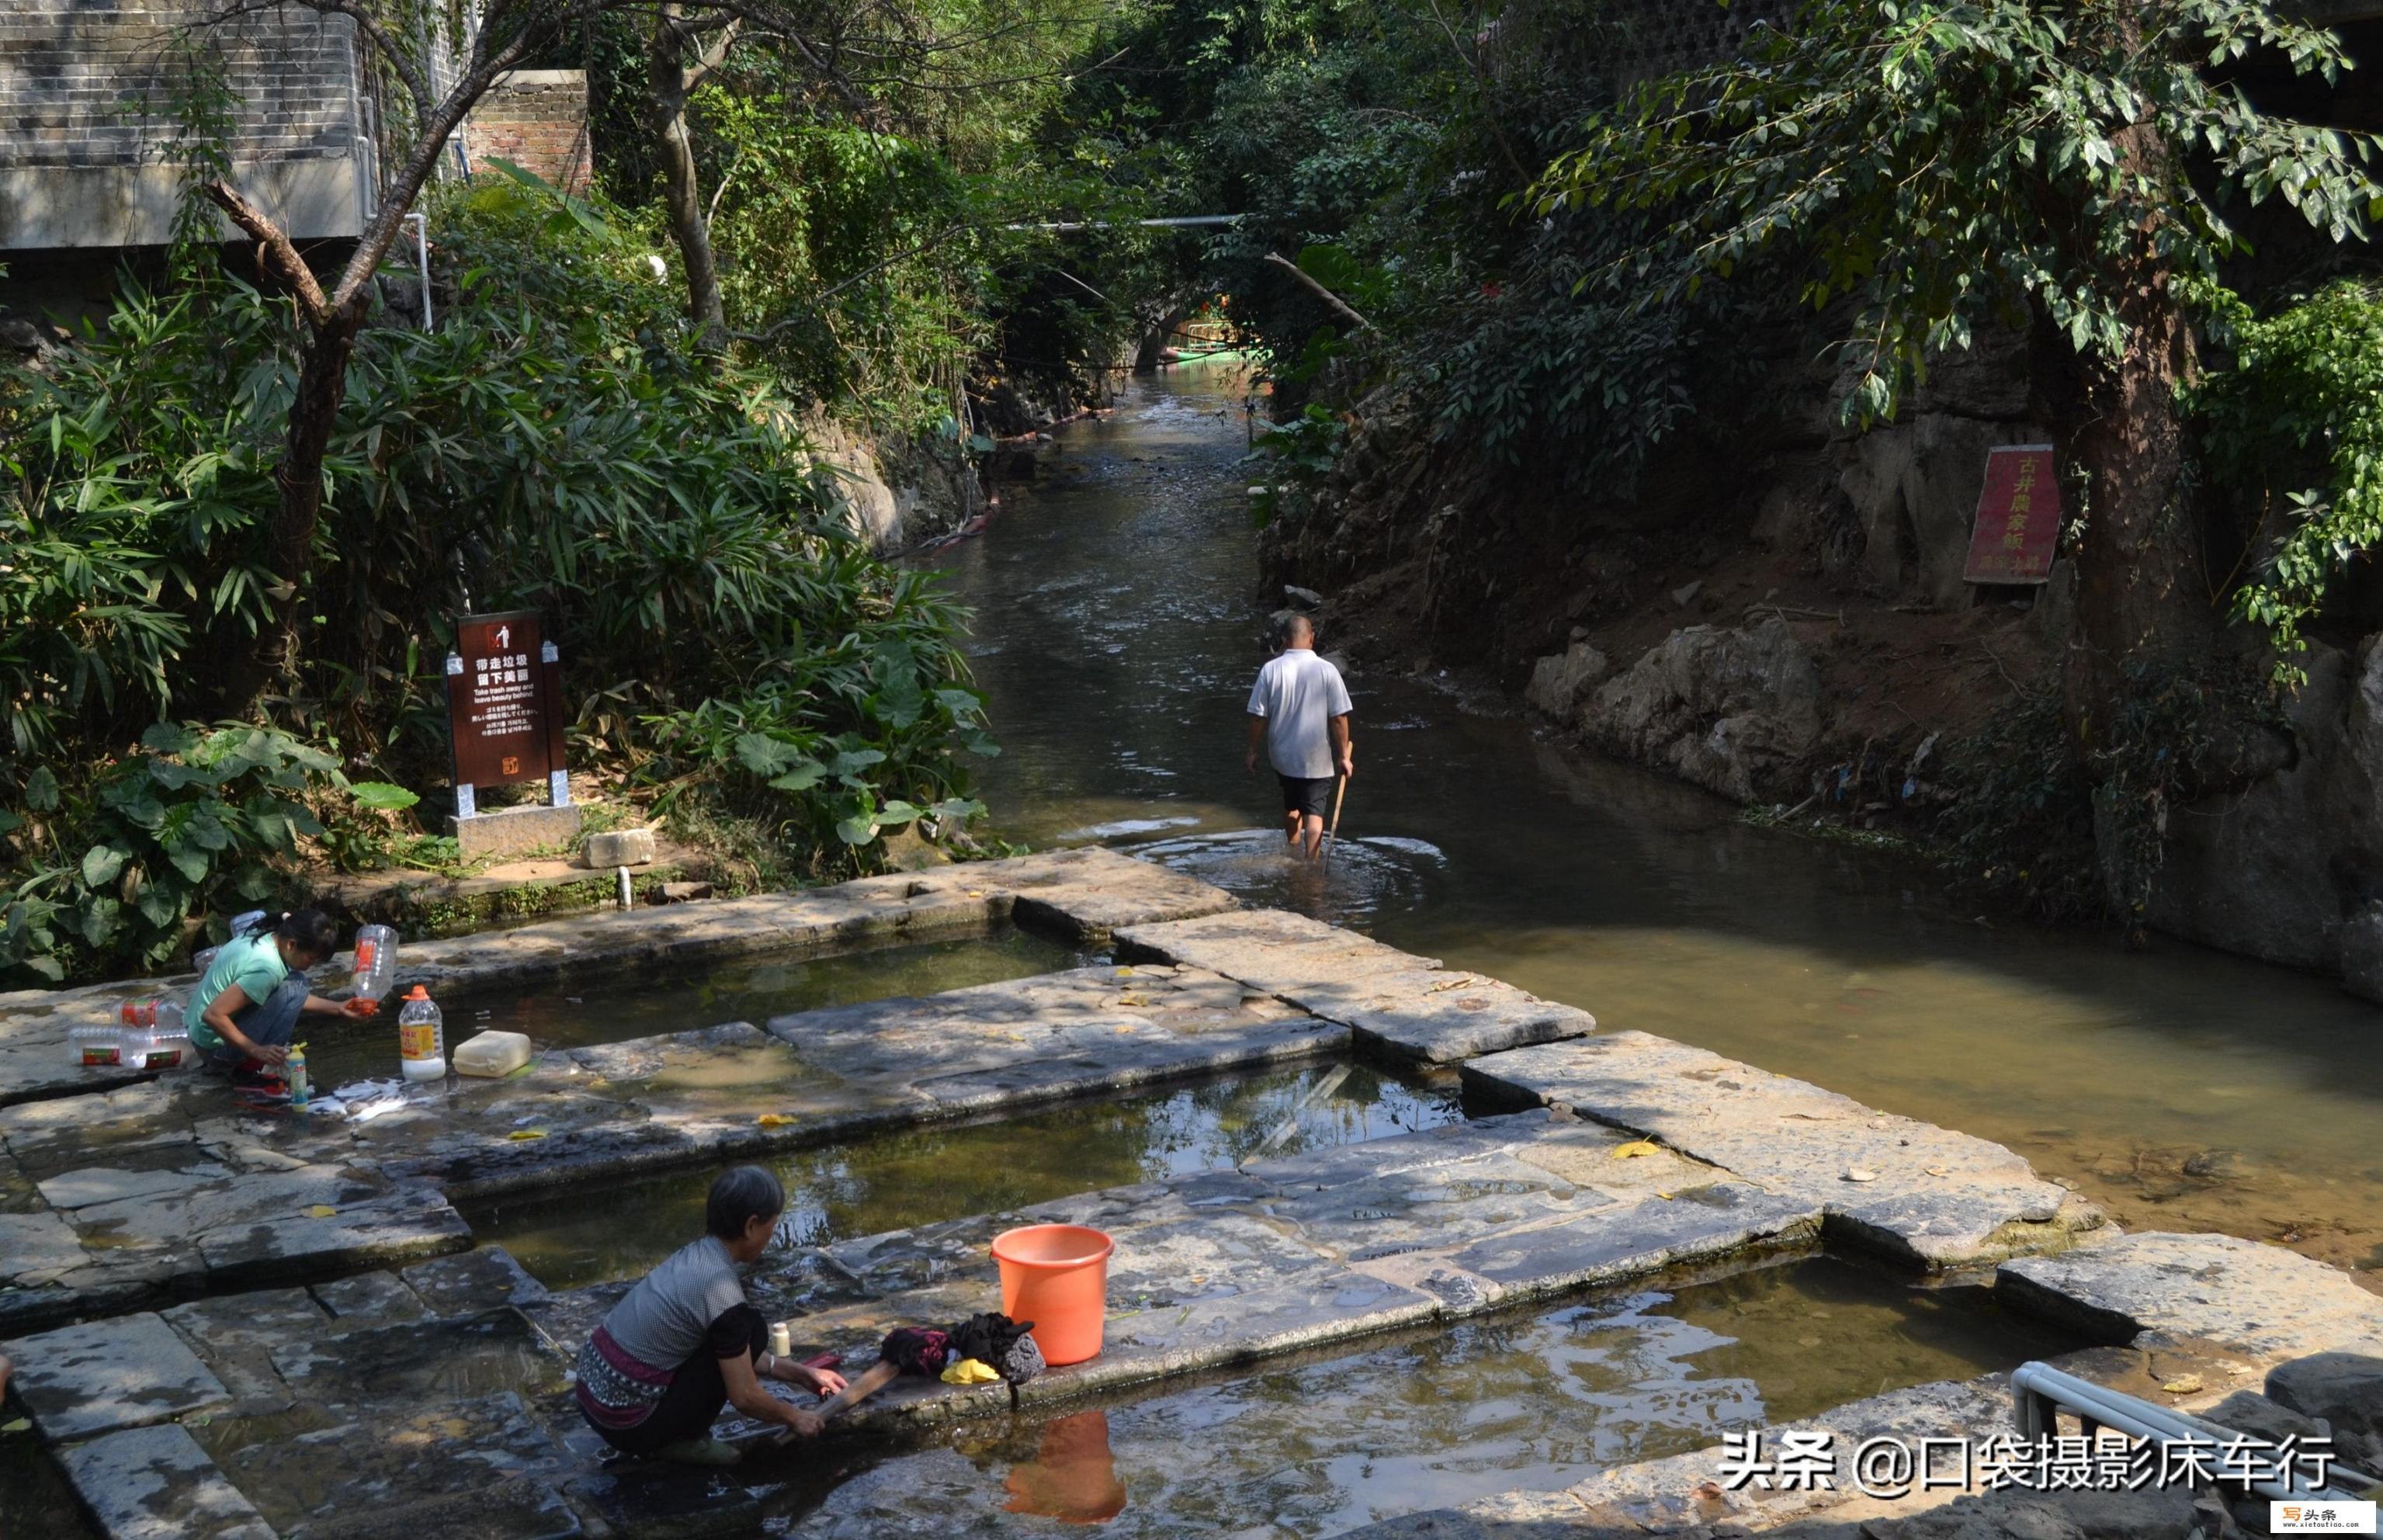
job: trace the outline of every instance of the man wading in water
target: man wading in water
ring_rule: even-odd
[[[1315,653],[1314,623],[1305,615],[1292,615],[1286,623],[1284,650],[1262,667],[1249,699],[1245,769],[1254,775],[1262,739],[1281,786],[1287,838],[1312,860],[1320,853],[1335,779],[1353,776],[1349,719],[1352,702],[1337,668]]]

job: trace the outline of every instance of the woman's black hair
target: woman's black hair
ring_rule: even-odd
[[[705,1221],[707,1234],[731,1242],[743,1238],[748,1222],[755,1217],[772,1222],[783,1213],[785,1201],[783,1187],[776,1177],[765,1168],[749,1164],[733,1167],[722,1174],[710,1187],[706,1201]]]
[[[339,934],[336,923],[321,910],[310,908],[283,914],[272,927],[274,934],[290,942],[293,947],[320,958],[327,958],[339,949]]]

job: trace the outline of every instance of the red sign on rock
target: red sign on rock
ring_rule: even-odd
[[[2048,582],[2062,522],[2054,451],[2050,444],[1999,447],[1990,452],[1964,578],[1972,584],[2029,585]]]

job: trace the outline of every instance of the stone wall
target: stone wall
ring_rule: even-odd
[[[511,162],[567,191],[583,193],[589,186],[591,172],[587,126],[587,90],[584,71],[573,69],[515,71],[498,80],[467,118],[463,136],[467,154],[475,164],[498,157]]]
[[[302,240],[358,234],[372,203],[371,147],[365,133],[352,21],[295,7],[278,8],[198,29],[204,11],[194,6],[121,0],[0,0],[0,250],[84,249],[162,244],[167,239],[178,205],[182,174],[169,160],[176,135],[175,96],[190,79],[185,50],[202,40],[222,57],[237,101],[229,143],[236,184]]]

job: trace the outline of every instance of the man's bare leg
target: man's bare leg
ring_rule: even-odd
[[[1289,810],[1285,813],[1287,843],[1295,848],[1301,844],[1303,828],[1303,816],[1298,810]]]
[[[1325,831],[1325,820],[1320,815],[1309,814],[1303,817],[1303,846],[1305,857],[1312,860],[1319,856]]]

